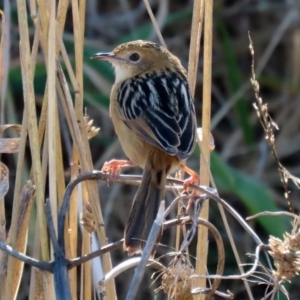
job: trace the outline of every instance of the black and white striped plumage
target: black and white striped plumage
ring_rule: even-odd
[[[181,160],[185,160],[190,154],[194,147],[195,143],[196,123],[194,106],[193,102],[186,79],[174,72],[167,69],[159,73],[155,72],[147,73],[128,79],[121,83],[117,97],[119,105],[119,113],[122,119],[127,126],[134,131],[143,139],[150,144],[164,151],[173,156],[177,156]]]

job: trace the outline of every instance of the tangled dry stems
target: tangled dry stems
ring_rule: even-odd
[[[291,233],[285,233],[283,240],[274,237],[270,237],[269,244],[264,246],[260,242],[255,258],[254,269],[249,274],[222,276],[223,268],[216,271],[217,275],[207,276],[207,278],[214,278],[219,280],[216,287],[209,289],[197,289],[191,290],[192,279],[197,276],[187,254],[188,246],[195,234],[197,227],[196,223],[205,224],[211,231],[214,226],[205,220],[201,220],[196,221],[188,217],[181,218],[169,221],[165,223],[165,228],[179,224],[186,224],[189,220],[192,224],[183,239],[181,251],[172,254],[174,257],[166,268],[157,262],[161,272],[162,282],[161,286],[157,291],[162,290],[167,294],[170,299],[190,299],[194,293],[206,293],[209,300],[213,295],[217,295],[227,298],[232,298],[231,292],[223,293],[216,290],[221,279],[241,279],[250,278],[257,270],[258,265],[264,268],[264,275],[270,278],[268,285],[274,287],[271,293],[266,295],[274,295],[276,291],[280,290],[284,291],[283,283],[289,280],[298,274],[300,266],[300,254],[299,247],[300,241],[299,218],[295,216],[294,226]],[[73,187],[67,190],[65,199],[69,197],[74,187],[81,181],[95,179],[107,180],[109,175],[94,171],[94,172],[83,174],[68,185]],[[273,257],[276,270],[269,272],[270,267],[265,267],[260,263],[258,254],[261,249],[268,249],[271,257]],[[208,189],[193,186],[191,187],[207,194],[202,197],[220,201],[229,212],[229,205],[222,201]],[[68,264],[70,268],[101,254],[104,250],[101,249],[102,252],[92,253],[87,257],[70,260]],[[118,175],[115,181],[137,184],[140,177],[134,176]],[[138,264],[140,259],[137,259],[134,265],[125,266],[121,272],[120,271],[110,274],[110,279],[120,274],[128,268]],[[176,184],[178,187],[183,182],[179,180],[169,179],[169,184]],[[12,249],[5,248],[1,241],[1,249],[5,251],[9,254],[12,254]],[[254,235],[251,229],[245,222],[244,226],[249,234]],[[40,266],[43,270],[52,271],[43,263]],[[222,250],[217,257],[224,262]],[[86,209],[86,213],[91,215],[91,210],[87,204]],[[239,216],[231,207],[233,216],[237,217]],[[117,246],[121,247],[122,241],[119,241]],[[19,256],[18,258],[24,261],[24,256]],[[263,278],[256,283],[264,283]],[[67,209],[69,205],[62,205]],[[112,247],[104,251],[111,251]],[[40,267],[36,262],[35,267]],[[31,264],[31,260],[26,262]],[[255,241],[258,238],[254,236]],[[194,207],[202,207],[196,205]]]

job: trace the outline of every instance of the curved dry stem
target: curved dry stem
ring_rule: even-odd
[[[110,280],[115,278],[122,273],[131,268],[135,267],[140,263],[141,259],[141,257],[136,257],[128,259],[127,260],[119,264],[115,267],[108,273],[105,276],[105,277],[100,281],[104,283]],[[153,259],[148,259],[149,264],[148,262],[147,266],[150,266],[160,271],[164,269],[165,268],[162,264],[157,261]]]
[[[255,260],[253,264],[253,267],[247,272],[243,274],[239,275],[230,275],[226,276],[214,275],[193,275],[193,277],[197,277],[211,279],[216,279],[223,280],[221,279],[231,280],[240,279],[244,279],[252,275],[256,270],[259,263],[259,254],[261,249],[265,247],[265,245],[261,244],[256,247],[255,256]]]
[[[171,203],[167,208],[165,212],[164,218],[166,218],[169,214],[171,210],[175,207],[178,202],[178,201],[186,199],[187,200],[191,199],[195,199],[206,200],[208,198],[205,193],[204,195],[198,196],[182,195],[177,196]]]
[[[29,265],[45,271],[47,271],[51,273],[53,272],[53,269],[51,263],[48,263],[43,261],[39,261],[35,259],[21,253],[17,251],[10,246],[8,245],[4,242],[0,240],[0,249],[4,252],[13,257]]]
[[[216,273],[218,277],[215,277],[209,293],[211,295],[213,295],[217,289],[221,281],[220,277],[223,277],[219,274],[223,274],[224,268],[225,258],[225,254],[224,247],[221,235],[220,234],[214,225],[208,221],[200,218],[197,219],[197,224],[199,224],[205,226],[213,235],[215,239],[218,251],[218,261]],[[172,220],[164,223],[164,227],[162,228],[166,229],[172,226],[177,225],[191,221],[190,217],[184,217],[186,218],[181,218],[177,220]]]
[[[283,211],[269,212],[271,211],[264,211],[248,217],[246,219],[247,221],[258,217],[265,216],[287,216],[291,217],[295,219],[299,219],[299,215],[295,214],[291,212]]]
[[[208,299],[210,299],[208,295],[209,294],[211,293],[211,289],[209,288],[197,288],[193,289],[193,295],[202,294],[206,294]],[[225,299],[233,299],[234,297],[234,296],[228,289],[227,293],[221,292],[216,290],[214,293],[215,296],[217,296],[221,297]]]
[[[63,245],[64,223],[65,218],[67,210],[68,210],[70,197],[73,190],[77,184],[85,180],[101,180],[115,182],[132,185],[139,185],[141,180],[141,176],[123,175],[118,175],[114,178],[110,175],[104,173],[100,171],[93,171],[91,172],[86,172],[81,174],[75,179],[71,181],[68,185],[63,199],[58,218],[58,241],[60,245]],[[224,200],[216,195],[216,190],[212,188],[202,186],[190,185],[189,188],[200,192],[205,194],[206,198],[210,198],[218,203],[228,211],[252,237],[258,245],[263,244],[259,237],[238,213]],[[182,180],[167,178],[168,185],[166,187],[167,191],[168,189],[174,190],[174,186],[180,190],[184,190],[184,183]]]

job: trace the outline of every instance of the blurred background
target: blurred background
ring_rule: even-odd
[[[220,196],[236,209],[242,218],[265,210],[278,211],[288,209],[275,161],[266,142],[264,133],[252,105],[255,100],[254,93],[250,83],[251,67],[248,32],[252,35],[255,52],[255,68],[261,91],[261,95],[279,129],[275,136],[277,153],[283,165],[295,176],[300,176],[300,116],[300,0],[251,0],[227,1],[215,0],[214,6],[212,116],[211,131],[215,139],[216,148],[211,157],[211,168]],[[157,38],[143,1],[131,0],[87,0],[86,7],[84,62],[84,95],[86,112],[100,130],[99,134],[90,141],[95,169],[100,169],[104,162],[113,158],[125,158],[115,134],[108,112],[110,89],[114,80],[113,68],[107,63],[89,59],[96,52],[110,51],[121,43],[138,39],[144,39],[158,42]],[[150,3],[168,49],[180,58],[186,68],[188,63],[193,1],[179,0],[151,0]],[[122,238],[124,226],[136,188],[124,185],[99,183],[100,196],[109,243]],[[21,123],[23,111],[22,86],[19,55],[18,19],[15,1],[10,1],[11,19],[9,74],[5,113],[5,123]],[[249,223],[265,243],[270,234],[281,237],[286,230],[290,230],[289,220],[282,217],[262,217]],[[221,233],[226,247],[225,274],[239,274],[216,203],[211,202],[210,219]],[[245,258],[244,262],[251,262],[243,254],[254,251],[255,243],[229,215],[229,220],[240,254]],[[46,68],[40,51],[40,62],[37,66],[35,77],[36,109],[40,112],[46,81]],[[166,299],[162,292],[154,294],[153,289],[159,286],[159,278],[150,289],[152,271],[148,271],[139,293],[141,299]],[[195,97],[195,103],[199,128],[201,124],[203,47],[201,47]],[[68,131],[63,129],[65,120],[61,117],[66,181],[70,178],[69,164],[72,156],[72,145]],[[70,59],[74,48],[73,24],[70,12],[68,16],[63,37]],[[246,299],[244,285],[239,281],[223,281],[220,289],[232,291],[237,299]],[[119,299],[124,299],[133,271],[129,270],[119,276],[116,281]],[[208,268],[213,275],[216,267],[216,250],[214,240],[210,238]],[[296,211],[299,211],[299,190],[289,181],[290,198]],[[16,157],[3,155],[3,160],[10,169],[11,187],[14,182]],[[195,170],[199,171],[199,150],[197,147],[187,164]],[[112,253],[113,266],[126,259],[126,254],[120,250]],[[175,231],[167,231],[161,243],[174,246]],[[13,190],[6,197],[7,229],[10,221],[9,210],[11,206]],[[290,299],[297,299],[298,282],[294,282],[289,288]],[[254,285],[253,290],[258,299],[263,297],[265,286]],[[28,279],[24,273],[23,292],[19,299],[26,299]],[[131,169],[124,172],[140,174],[141,170]],[[195,254],[196,241],[190,248],[191,255]],[[167,201],[171,201],[175,195],[167,194]],[[173,249],[167,247],[167,251],[163,249],[161,255]],[[28,152],[28,173],[31,164]],[[29,241],[28,250],[29,255],[32,247]],[[168,259],[162,258],[166,264]]]

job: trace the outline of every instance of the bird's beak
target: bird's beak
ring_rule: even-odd
[[[97,53],[90,58],[92,59],[105,60],[110,61],[114,59],[116,59],[116,57],[114,53],[112,52],[110,53]]]

